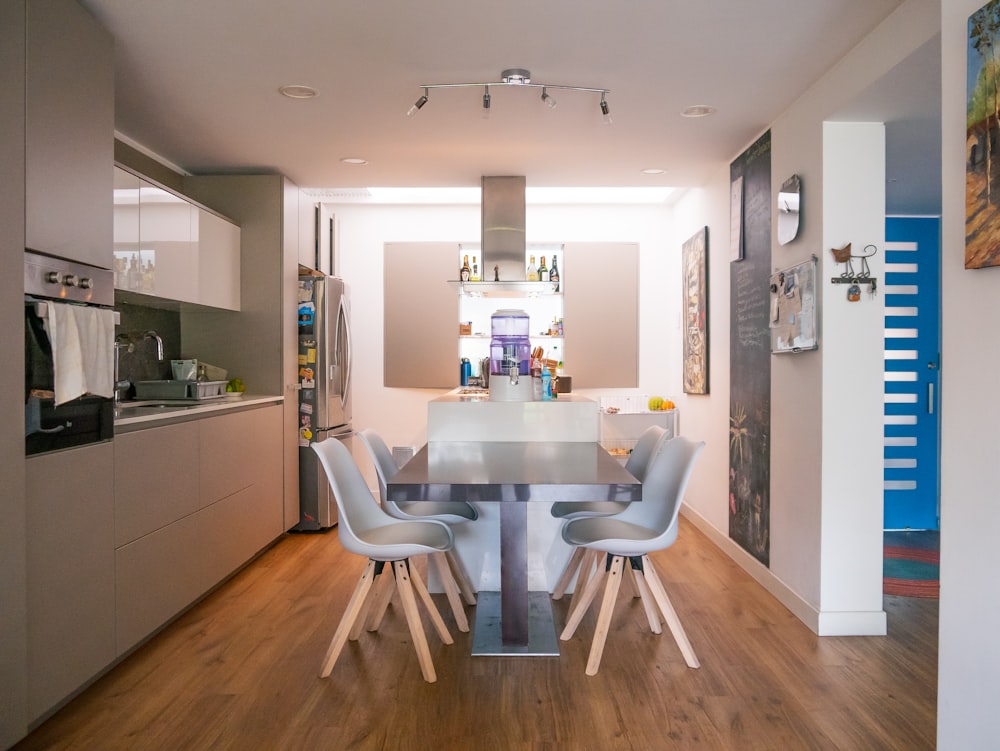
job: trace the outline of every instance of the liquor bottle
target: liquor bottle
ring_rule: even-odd
[[[535,257],[530,255],[530,261],[526,271],[526,281],[538,281],[538,273],[537,268],[535,264]]]
[[[478,269],[477,257],[473,256],[472,272],[471,274],[470,281],[476,282],[480,282],[480,277]]]
[[[552,264],[551,268],[549,272],[549,281],[556,282],[555,291],[559,291],[559,272],[557,266],[557,257],[553,254]]]
[[[464,255],[463,264],[460,270],[460,280],[464,282],[466,281],[470,281],[471,275],[471,269],[469,265],[468,259],[468,255]]]
[[[550,274],[549,270],[546,265],[546,261],[545,256],[541,256],[541,260],[540,265],[538,268],[538,272],[539,280],[543,282],[547,282],[550,278]]]

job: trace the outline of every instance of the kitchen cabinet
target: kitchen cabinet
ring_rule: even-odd
[[[446,282],[457,278],[454,243],[386,243],[384,247],[384,386],[410,388],[451,388],[459,383],[459,363],[456,346],[457,324],[459,317],[457,293]]]
[[[337,228],[336,217],[324,203],[317,202],[304,193],[300,193],[299,214],[298,264],[312,270],[316,270],[332,276],[338,276],[337,249]]]
[[[163,299],[232,310],[240,310],[240,228],[212,212],[127,170],[116,167],[114,171],[114,265],[116,289]]]
[[[121,656],[211,589],[283,533],[282,482],[282,406],[277,405],[119,435],[115,442],[115,511],[116,651]]]
[[[80,4],[72,0],[32,0],[26,4],[26,23],[25,246],[31,249],[104,268],[112,268],[112,217],[107,198],[112,188],[114,149],[114,92],[113,39]]]
[[[90,680],[115,659],[114,454],[113,443],[107,442],[26,458],[27,551],[27,612],[28,712],[30,720],[38,719]]]
[[[564,335],[566,353],[566,375],[573,375],[573,388],[634,388],[638,386],[639,298],[638,292],[639,272],[638,244],[632,243],[591,243],[575,242],[565,244],[560,263],[563,275]]]

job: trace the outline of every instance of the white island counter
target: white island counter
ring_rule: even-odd
[[[595,442],[599,440],[599,405],[593,399],[573,394],[565,394],[548,401],[491,401],[483,394],[478,394],[473,390],[458,388],[428,403],[428,442],[457,441],[580,441]]]

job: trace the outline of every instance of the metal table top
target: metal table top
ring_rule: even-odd
[[[389,499],[396,502],[465,500],[473,502],[588,501],[640,501],[642,485],[617,460],[596,442],[432,442],[425,445],[387,484]]]

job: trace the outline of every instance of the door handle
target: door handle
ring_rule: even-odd
[[[934,414],[934,383],[928,383],[927,402],[927,414]]]

